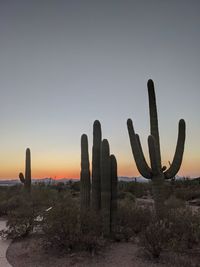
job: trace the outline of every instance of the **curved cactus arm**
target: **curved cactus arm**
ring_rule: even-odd
[[[156,147],[156,141],[155,139],[151,134],[148,138],[148,143],[150,159],[152,172],[153,173],[153,177],[154,177],[158,176],[161,172],[159,165],[159,164],[157,156]]]
[[[139,136],[135,134],[131,118],[127,120],[127,125],[129,134],[130,142],[132,150],[132,151],[136,164],[138,170],[142,176],[148,179],[151,179],[151,170],[145,160],[144,155],[142,151],[141,146],[139,139]]]
[[[152,178],[152,171],[150,167],[149,167],[147,162],[146,161],[143,151],[142,146],[140,140],[140,136],[137,134],[135,134],[136,139],[139,151],[140,151],[140,153],[142,160],[144,163],[149,174],[149,175],[150,176],[145,178],[150,179]]]
[[[169,168],[164,174],[166,179],[170,179],[176,175],[180,168],[182,161],[184,151],[185,139],[185,135],[186,135],[185,131],[186,127],[185,122],[182,118],[179,122],[178,138],[177,141],[176,149],[174,157],[172,162]]]
[[[24,184],[25,183],[25,179],[23,173],[19,173],[19,177],[20,181]]]
[[[155,93],[153,80],[149,79],[147,84],[148,90],[149,100],[149,104],[150,122],[150,128],[151,134],[155,139],[156,142],[155,143],[156,147],[155,147],[158,160],[159,167],[161,170],[161,161],[160,144],[159,134],[158,123],[157,110]]]

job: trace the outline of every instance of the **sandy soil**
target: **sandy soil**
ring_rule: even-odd
[[[199,259],[196,258],[196,256],[188,257],[187,255],[183,256],[171,255],[167,254],[162,256],[158,263],[156,262],[146,256],[141,248],[136,244],[124,242],[114,243],[108,245],[104,250],[93,256],[87,253],[75,253],[71,254],[59,255],[52,251],[45,251],[42,247],[40,239],[32,236],[23,240],[12,243],[9,248],[7,252],[7,258],[10,263],[13,267],[84,267],[153,267],[155,266],[160,267],[198,267]]]

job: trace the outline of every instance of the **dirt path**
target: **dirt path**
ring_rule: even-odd
[[[4,240],[0,239],[0,266],[3,267],[12,267],[7,260],[6,255],[7,250],[11,242],[10,240]],[[0,230],[4,230],[6,227],[6,220],[2,219],[0,219]]]
[[[37,239],[32,237],[25,240],[15,242],[11,244],[7,252],[7,256],[13,267],[156,267],[168,267],[173,265],[154,263],[149,260],[139,256],[140,248],[136,244],[124,242],[116,243],[112,243],[106,247],[103,251],[99,252],[98,255],[92,256],[87,253],[76,253],[64,255],[60,255],[60,256],[55,253],[43,250],[40,243]]]

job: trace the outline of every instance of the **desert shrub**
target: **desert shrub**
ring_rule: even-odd
[[[8,211],[12,208],[10,204],[11,204],[10,201],[13,197],[20,194],[22,190],[21,186],[9,186],[11,187],[6,186],[2,186],[1,188],[0,186],[0,216],[2,216],[7,215]],[[13,205],[16,206],[16,205],[17,204]]]
[[[42,218],[44,212],[48,208],[54,203],[56,196],[56,191],[49,190],[45,188],[34,186],[32,190],[31,194],[29,194],[23,190],[22,190],[17,194],[9,198],[5,204],[7,217],[7,230],[0,232],[5,237],[14,239],[26,236],[31,232],[38,223],[37,219],[38,217]]]
[[[21,195],[14,197],[10,200],[8,205],[10,208],[8,212],[7,213],[7,229],[3,231],[1,231],[1,235],[8,238],[15,239],[17,238],[26,236],[33,228],[34,218],[34,214],[31,203],[29,200],[29,196],[26,194],[21,194]]]
[[[186,201],[195,199],[196,198],[200,198],[200,190],[199,188],[195,188],[190,187],[186,188],[177,188],[174,193],[177,198],[181,199]]]
[[[139,233],[142,232],[149,223],[149,219],[151,218],[151,210],[150,210],[146,208],[138,207],[135,203],[135,202],[128,198],[125,198],[119,202],[118,213],[117,225],[116,230],[117,228],[117,234],[123,239],[128,240],[134,236]]]
[[[67,194],[59,196],[56,202],[52,207],[52,209],[45,213],[43,219],[41,223],[41,228],[43,232],[44,244],[48,247],[53,247],[64,251],[79,250],[87,250],[91,252],[95,251],[100,246],[102,241],[100,237],[101,226],[99,223],[100,221],[97,215],[93,214],[88,211],[87,214],[80,216],[79,204],[77,200],[73,198],[71,194]]]
[[[165,206],[167,210],[173,209],[184,208],[185,206],[185,201],[181,200],[183,199],[178,199],[176,196],[172,195],[165,201]]]
[[[170,247],[176,250],[181,251],[185,249],[190,249],[199,244],[200,242],[200,219],[199,214],[195,213],[193,213],[191,209],[187,208],[179,208],[181,209],[172,210],[168,211],[167,220],[169,221],[170,225],[170,234],[171,232],[170,241]]]
[[[169,241],[170,233],[169,225],[167,220],[163,219],[164,220],[158,220],[155,216],[150,222],[149,224],[144,231],[141,236],[140,241],[147,253],[149,253],[153,258],[157,258],[159,257],[161,252],[167,247]]]

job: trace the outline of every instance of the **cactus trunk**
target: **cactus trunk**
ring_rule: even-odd
[[[24,187],[26,191],[30,193],[31,191],[31,153],[29,148],[26,149],[25,167],[25,178],[22,172],[21,174],[20,172],[19,177],[20,181],[24,184]]]
[[[116,223],[117,217],[117,184],[118,180],[117,175],[117,163],[116,159],[114,155],[112,155],[110,156],[111,174],[111,232],[115,232]]]
[[[102,227],[103,235],[105,236],[109,236],[110,234],[111,227],[110,223],[111,213],[111,176],[110,159],[109,144],[108,142],[105,138],[102,142],[101,147],[101,205],[102,223]]]
[[[100,210],[101,202],[101,185],[100,166],[100,162],[101,142],[101,125],[99,121],[97,120],[96,120],[93,125],[93,139],[92,158],[92,198],[91,203],[92,201],[92,207],[94,211],[98,211]]]
[[[83,134],[81,137],[81,173],[80,177],[81,181],[81,193],[80,191],[81,197],[80,195],[81,201],[81,212],[83,213],[87,211],[89,209],[90,205],[90,186],[91,188],[90,182],[90,178],[89,161],[88,146],[88,142],[87,135]]]

